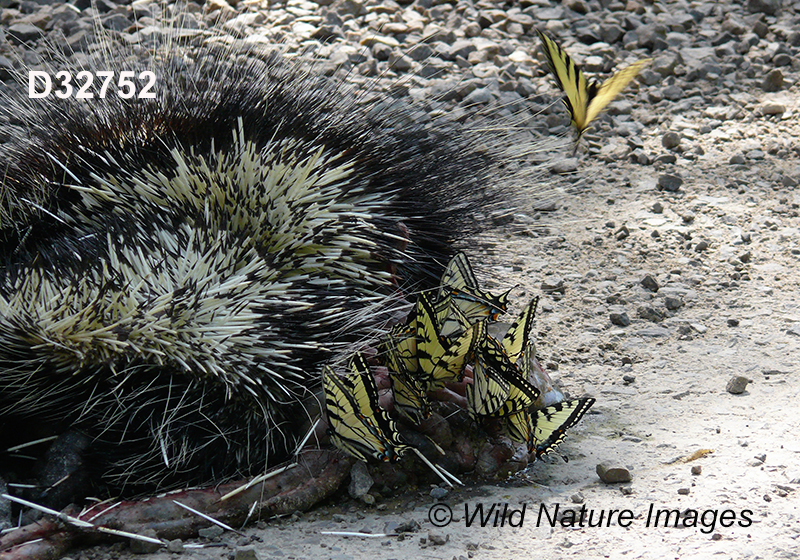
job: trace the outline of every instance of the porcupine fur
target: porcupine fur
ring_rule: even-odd
[[[478,213],[498,205],[524,176],[507,167],[508,140],[446,124],[418,122],[408,110],[360,103],[364,93],[315,75],[312,68],[259,49],[173,43],[144,55],[114,54],[108,44],[89,68],[156,72],[156,100],[125,100],[116,95],[85,101],[13,98],[4,109],[14,124],[3,152],[4,173],[0,195],[0,451],[42,435],[81,434],[81,450],[94,489],[132,495],[258,473],[292,449],[310,415],[304,405],[318,389],[320,366],[380,333],[406,296],[434,285],[456,244],[483,226]]]

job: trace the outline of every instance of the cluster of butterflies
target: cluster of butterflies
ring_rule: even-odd
[[[576,149],[578,141],[590,124],[621,91],[635,78],[643,67],[650,63],[651,59],[640,60],[620,70],[601,84],[588,78],[551,36],[538,31],[548,63],[551,72],[557,85],[565,94],[563,101],[571,115],[571,121],[577,132]]]
[[[560,402],[537,409],[536,404],[549,388],[543,386],[536,370],[542,371],[536,360],[534,343],[529,339],[538,299],[534,298],[499,341],[489,334],[487,326],[507,310],[509,292],[497,295],[481,290],[466,256],[460,252],[448,264],[438,290],[420,293],[413,309],[405,322],[392,328],[379,344],[379,359],[389,370],[395,411],[413,424],[418,424],[430,415],[431,407],[428,394],[453,382],[464,382],[471,372],[472,382],[466,381],[466,400],[468,413],[474,420],[492,419],[499,422],[501,432],[513,441],[526,444],[529,452],[538,458],[554,449],[566,437],[566,431],[578,422],[595,401],[591,397]],[[398,433],[397,425],[387,411],[380,407],[376,381],[363,354],[357,353],[351,357],[345,374],[336,374],[330,366],[323,369],[323,383],[330,438],[336,446],[358,459],[396,460],[410,450],[420,453]]]

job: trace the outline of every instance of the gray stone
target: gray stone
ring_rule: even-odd
[[[784,104],[772,101],[764,102],[760,107],[761,113],[764,115],[781,115],[785,112],[786,108]]]
[[[650,305],[642,305],[637,308],[637,316],[642,319],[652,322],[661,322],[664,318],[664,313]]]
[[[655,278],[652,275],[648,274],[639,282],[646,289],[652,292],[657,292],[660,288],[659,284]]]
[[[390,57],[388,62],[391,69],[400,72],[404,72],[408,71],[412,68],[413,64],[413,60],[409,57],[402,53],[398,51],[393,51]]]
[[[666,337],[670,336],[670,331],[664,327],[656,326],[641,329],[635,333],[639,336],[646,337]]]
[[[771,16],[775,16],[780,12],[781,6],[781,0],[748,0],[747,5],[748,10],[752,13],[762,13]]]
[[[135,554],[151,554],[160,550],[163,545],[136,539],[130,540],[130,551]],[[139,532],[142,536],[154,538],[158,538],[156,531],[153,529],[146,529]]]
[[[601,480],[603,482],[608,484],[613,483],[629,482],[632,480],[632,476],[629,470],[620,466],[612,466],[605,463],[601,463],[596,466],[596,472]]]
[[[781,90],[784,84],[784,77],[782,71],[776,67],[768,73],[764,78],[761,87],[766,92],[775,92]]]
[[[671,192],[675,192],[679,190],[683,182],[682,178],[678,176],[671,174],[662,174],[658,179],[658,190],[663,190]]]
[[[744,393],[749,382],[749,379],[743,376],[735,375],[728,382],[726,386],[726,391],[732,394],[740,394]]]
[[[609,318],[612,324],[617,325],[615,326],[625,327],[631,324],[631,320],[625,311],[620,313],[610,313]]]
[[[355,499],[360,499],[367,494],[374,484],[374,481],[368,472],[366,464],[362,461],[357,461],[350,470],[350,483],[348,487],[348,492],[351,497]]]
[[[551,167],[551,172],[558,174],[570,174],[575,172],[578,168],[578,158],[564,158],[556,161]]]
[[[212,525],[212,526],[204,528],[199,529],[198,532],[199,537],[203,538],[210,539],[216,538],[220,536],[224,533],[224,529],[216,525]]]
[[[15,23],[7,28],[6,32],[11,42],[18,44],[22,44],[28,41],[35,40],[41,37],[43,33],[42,30],[35,26],[28,23]]]
[[[493,98],[493,96],[489,88],[478,88],[473,91],[463,99],[463,105],[468,106],[479,104],[485,104],[490,102]]]
[[[552,275],[545,277],[541,285],[541,289],[546,292],[550,293],[557,292],[564,294],[566,289],[564,283],[564,279],[557,275]]]
[[[440,546],[446,544],[449,540],[449,534],[445,535],[442,535],[438,533],[430,532],[429,531],[427,539],[430,544],[436,546]]]
[[[670,131],[666,133],[662,136],[662,146],[666,149],[672,149],[678,147],[680,143],[680,136],[675,132]]]
[[[255,546],[242,546],[242,547],[236,547],[233,557],[234,560],[258,560],[258,556],[257,551]]]

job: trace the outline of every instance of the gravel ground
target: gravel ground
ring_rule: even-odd
[[[534,29],[547,29],[588,72],[607,75],[615,68],[647,56],[655,60],[586,134],[574,159],[567,151],[545,187],[532,187],[534,201],[472,246],[471,257],[489,287],[518,285],[516,302],[544,292],[536,329],[538,353],[558,383],[573,395],[594,395],[598,402],[561,448],[571,461],[553,458],[505,480],[471,480],[468,487],[434,500],[429,487],[367,505],[344,498],[292,519],[262,521],[241,537],[214,537],[214,548],[184,550],[183,555],[199,558],[311,558],[515,558],[535,554],[542,558],[800,558],[798,368],[800,333],[797,264],[800,257],[798,103],[800,2],[757,0],[739,3],[666,1],[452,2],[303,1],[279,3],[213,1],[184,8],[181,27],[200,30],[215,20],[237,40],[279,41],[287,55],[314,54],[318,72],[339,76],[401,100],[414,100],[431,117],[467,118],[475,113],[517,118],[539,135],[564,135],[569,123],[551,79],[544,73]],[[3,0],[0,76],[42,60],[42,36],[55,43],[59,29],[75,50],[91,50],[93,32],[87,0],[76,0],[80,13],[67,5]],[[106,0],[96,3],[103,27],[118,32],[131,44],[153,37],[164,20],[144,1],[122,7]],[[553,527],[540,515],[542,503],[551,516],[555,509],[631,510],[633,521],[589,528],[565,517]],[[523,526],[468,526],[468,515],[479,504],[526,508]],[[682,511],[681,528],[647,525],[649,507]],[[600,462],[629,470],[633,481],[606,485],[595,474]],[[427,514],[435,503],[448,504],[456,516],[447,527],[434,527]],[[119,558],[128,555],[123,544],[75,553],[75,558]],[[381,538],[341,537],[323,531],[395,532],[403,523],[412,532]],[[726,387],[735,376],[749,380],[743,393],[733,394]],[[691,510],[704,514],[694,524]]]

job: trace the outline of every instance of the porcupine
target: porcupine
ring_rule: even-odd
[[[93,489],[131,495],[256,473],[291,450],[308,415],[303,404],[318,389],[320,366],[384,330],[389,317],[417,290],[433,287],[458,242],[483,227],[485,211],[504,199],[525,174],[507,164],[508,141],[490,133],[416,118],[408,109],[361,103],[363,93],[315,75],[312,69],[251,47],[239,50],[207,44],[186,50],[175,43],[137,58],[105,51],[89,68],[156,72],[155,100],[127,100],[113,94],[87,101],[14,99],[5,110],[14,123],[3,151],[5,168],[0,198],[0,450],[53,434],[75,439]]]

